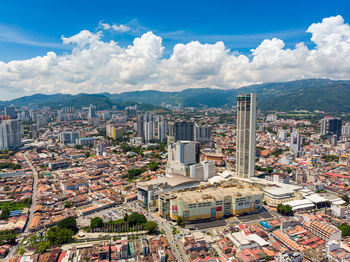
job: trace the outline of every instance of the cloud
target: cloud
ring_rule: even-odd
[[[135,38],[132,44],[126,47],[122,47],[115,41],[104,41],[102,31],[94,32],[83,30],[77,34],[69,37],[62,36],[63,45],[70,45],[74,47],[71,52],[60,55],[50,51],[45,55],[26,60],[7,62],[0,62],[0,92],[8,98],[36,93],[85,93],[110,92],[115,93],[127,91],[153,89],[157,90],[174,91],[190,88],[210,87],[215,88],[237,88],[245,85],[265,82],[286,81],[308,78],[350,79],[350,27],[341,16],[324,18],[321,22],[310,25],[306,32],[310,33],[311,41],[315,44],[315,48],[309,48],[302,42],[296,44],[294,48],[286,48],[283,40],[276,38],[265,39],[247,55],[240,54],[234,50],[227,49],[221,40],[213,44],[208,44],[195,41],[191,41],[185,44],[176,44],[168,58],[164,58],[164,50],[161,37],[151,32],[144,33],[139,37]]]
[[[105,30],[111,30],[122,33],[125,32],[132,30],[131,29],[131,28],[127,26],[122,24],[118,25],[115,24],[111,25],[107,23],[100,22],[100,26]]]
[[[33,46],[40,47],[46,47],[58,49],[67,49],[67,47],[61,43],[57,43],[41,41],[37,41],[30,38],[32,37],[26,36],[30,33],[26,33],[22,32],[16,28],[3,25],[0,24],[0,42],[14,43],[17,44]]]

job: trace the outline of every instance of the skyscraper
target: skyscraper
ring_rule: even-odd
[[[22,130],[19,120],[3,120],[0,125],[0,150],[4,150],[15,149],[21,146]]]
[[[334,117],[326,117],[321,120],[321,135],[326,135],[331,136],[335,134],[337,135],[338,139],[340,138],[342,126],[342,121],[340,118]]]
[[[168,126],[166,121],[163,120],[158,122],[158,139],[161,143],[162,142],[166,141],[167,137],[166,138]]]
[[[16,107],[12,105],[10,106],[5,107],[5,116],[7,116],[11,118],[12,119],[18,118],[17,117]]]
[[[171,143],[168,147],[168,159],[166,171],[168,175],[172,173],[178,174],[185,175],[189,176],[190,172],[190,165],[192,165],[200,162],[200,156],[199,143],[192,141],[178,141],[175,143]]]
[[[91,104],[90,104],[88,116],[88,118],[96,118],[96,106],[95,106]]]
[[[236,171],[238,176],[246,178],[253,177],[255,173],[255,162],[256,140],[256,94],[250,93],[252,94],[244,94],[237,96],[237,128],[236,151]]]
[[[178,121],[176,122],[170,122],[168,127],[169,129],[169,133],[168,142],[176,142],[180,140],[193,141],[194,141],[194,122]]]
[[[301,139],[300,134],[296,131],[298,130],[293,129],[293,130],[290,137],[290,151],[295,154],[298,155],[299,151],[300,153],[301,145]]]
[[[145,114],[143,115],[139,115],[137,116],[136,133],[136,137],[141,138],[143,142],[148,143],[153,142],[158,139],[161,143],[162,142],[166,141],[167,127],[167,123],[168,122],[164,121],[164,117],[160,115],[149,114]],[[156,133],[156,128],[158,131],[157,135]]]
[[[198,142],[202,145],[210,146],[212,144],[211,135],[212,130],[212,126],[201,126],[197,124],[195,124],[194,129],[194,140]]]
[[[138,115],[137,118],[137,129],[136,136],[139,137],[143,137],[144,131],[143,132],[144,128],[144,120],[143,115]]]

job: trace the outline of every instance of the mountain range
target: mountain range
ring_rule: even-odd
[[[307,79],[287,82],[270,83],[253,85],[235,89],[219,89],[205,88],[187,89],[177,92],[167,92],[151,90],[147,91],[142,91],[126,92],[118,94],[103,93],[97,94],[80,94],[76,95],[62,94],[47,95],[39,94],[19,98],[9,101],[0,101],[0,106],[4,106],[12,104],[19,106],[26,105],[30,103],[34,103],[42,106],[47,105],[56,108],[63,106],[74,106],[78,108],[92,104],[96,105],[98,109],[107,109],[115,105],[120,109],[124,108],[129,105],[138,104],[141,109],[148,110],[159,109],[159,106],[166,104],[176,105],[181,103],[186,107],[198,107],[202,106],[215,107],[229,107],[233,105],[238,94],[247,93],[257,93],[258,107],[264,111],[270,111],[313,110],[322,110],[328,112],[350,112],[350,81],[346,80],[340,80],[336,81],[327,79]]]

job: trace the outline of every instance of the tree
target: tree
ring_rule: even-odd
[[[178,217],[177,220],[177,225],[183,227],[184,227],[185,224],[183,218],[182,217]]]
[[[74,235],[73,231],[71,229],[63,228],[57,226],[55,227],[50,228],[47,234],[47,238],[51,245],[57,246],[60,245],[70,242],[72,240],[72,236]]]
[[[350,201],[349,197],[347,196],[349,195],[344,195],[341,197],[343,201],[344,200],[346,203],[346,205],[348,205]]]
[[[328,139],[328,135],[321,135],[320,138],[320,140],[324,141]]]
[[[124,222],[127,222],[128,220],[128,215],[129,214],[125,213],[124,218]]]
[[[278,204],[277,209],[277,211],[283,215],[291,215],[293,214],[292,209],[293,208],[289,205]]]
[[[49,249],[50,243],[47,241],[43,242],[42,241],[39,245],[37,252],[42,254],[43,253],[47,250],[48,247]]]
[[[2,212],[0,216],[0,219],[3,219],[4,220],[9,218],[10,210],[6,205],[3,209],[2,207]]]
[[[7,230],[3,231],[0,231],[0,245],[7,244],[15,244],[16,242],[16,235],[13,230]]]
[[[322,159],[326,162],[331,162],[335,161],[335,162],[339,161],[339,157],[335,155],[324,155],[320,158]]]
[[[68,200],[64,202],[64,206],[65,208],[69,208],[72,207],[72,201]]]
[[[98,217],[94,217],[96,218],[92,218],[90,221],[90,224],[91,228],[101,228],[103,226],[103,222],[102,218]]]
[[[133,213],[129,216],[128,217],[128,222],[129,226],[132,226],[146,223],[147,221],[146,217],[142,214],[140,214],[135,212]]]
[[[77,229],[77,223],[75,218],[71,216],[69,217],[68,217],[62,220],[57,224],[59,228],[69,229],[73,231],[74,233]]]
[[[148,230],[149,233],[152,234],[156,233],[158,230],[158,224],[156,222],[152,221],[147,221],[144,226],[145,230]]]
[[[350,236],[350,225],[349,225],[345,223],[341,224],[337,227],[342,231],[342,236],[345,237]]]
[[[130,179],[131,179],[140,175],[147,170],[144,168],[139,168],[137,169],[132,169],[128,170],[128,173],[126,177]]]
[[[157,162],[150,162],[152,163],[148,163],[147,166],[151,171],[154,171],[158,169],[159,165],[159,163]]]

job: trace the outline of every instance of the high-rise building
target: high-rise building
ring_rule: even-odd
[[[168,126],[169,130],[168,142],[176,142],[180,140],[193,141],[194,141],[194,122],[178,121],[176,122],[170,122]]]
[[[282,141],[286,141],[287,137],[287,132],[284,130],[279,130],[278,135],[279,140]]]
[[[345,123],[342,127],[342,136],[346,137],[350,137],[350,123]]]
[[[338,139],[340,138],[342,126],[342,121],[340,118],[334,117],[326,117],[321,120],[321,135],[326,135],[331,136],[335,134],[337,135]]]
[[[31,138],[34,139],[39,137],[38,129],[36,124],[32,124],[30,127],[31,134]]]
[[[16,107],[12,105],[10,106],[5,107],[5,116],[7,116],[11,118],[12,119],[18,118],[17,117]]]
[[[248,178],[254,176],[255,172],[255,162],[256,140],[256,94],[252,93],[250,94],[244,94],[237,96],[237,128],[236,151],[236,171],[238,176]]]
[[[201,126],[197,124],[195,124],[194,129],[194,140],[198,142],[202,145],[210,146],[212,143],[211,137],[212,127],[210,126]]]
[[[168,152],[167,173],[172,173],[184,175],[190,176],[190,165],[194,164],[199,163],[200,159],[200,152],[198,143],[193,141],[179,141],[175,143],[171,143],[168,147]]]
[[[158,139],[163,143],[166,139],[167,128],[167,124],[168,123],[164,122],[163,116],[150,114],[145,114],[143,115],[138,115],[137,119],[136,128],[137,132],[136,133],[136,137],[141,138],[142,138],[143,142],[147,143],[152,142]],[[158,133],[156,136],[156,126],[158,129]]]
[[[123,137],[125,129],[123,124],[114,124],[110,122],[107,122],[106,125],[106,135],[111,138],[115,140],[116,140]]]
[[[159,121],[158,124],[158,140],[161,142],[165,142],[167,138],[167,135],[168,125],[166,121]]]
[[[338,139],[337,134],[333,134],[335,135],[332,135],[331,140],[331,145],[333,146],[337,146],[337,141]]]
[[[96,149],[96,154],[99,156],[103,156],[106,152],[106,147],[104,142],[102,141],[101,141],[97,144]]]
[[[76,144],[78,138],[79,140],[80,136],[79,132],[69,132],[65,131],[65,132],[60,133],[59,138],[61,143],[66,144]]]
[[[290,151],[295,154],[298,155],[301,149],[301,137],[297,130],[293,129],[293,130],[290,136]]]
[[[88,116],[88,118],[95,118],[97,117],[96,112],[96,106],[95,106],[91,104],[90,104]]]
[[[144,115],[138,115],[137,117],[137,121],[136,125],[137,125],[136,137],[143,137],[144,130],[143,132],[144,125],[143,116]]]
[[[124,109],[126,114],[127,118],[132,118],[136,117],[137,109],[137,105],[133,106],[129,106]]]
[[[48,124],[48,120],[46,116],[41,114],[37,114],[36,119],[37,127],[39,128],[44,127]]]
[[[207,180],[215,175],[215,162],[211,160],[207,161],[205,161],[191,165],[190,166],[190,177],[193,178],[197,179],[201,181],[209,181]]]
[[[0,150],[6,150],[15,149],[21,146],[22,132],[22,128],[19,120],[3,120],[0,124]]]
[[[152,114],[147,114],[143,115],[143,134],[142,136],[144,141],[147,143],[151,142],[155,140],[155,116]]]

